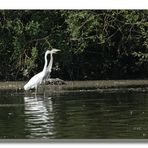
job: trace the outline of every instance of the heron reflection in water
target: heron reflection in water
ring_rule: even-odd
[[[53,104],[52,99],[53,98],[49,97],[45,99],[44,99],[40,97],[24,97],[24,101],[25,107],[24,111],[25,117],[25,131],[28,133],[27,138],[48,138],[53,136],[54,134],[54,121]]]

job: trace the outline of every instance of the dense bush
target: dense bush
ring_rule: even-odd
[[[30,77],[36,73],[42,70],[44,63],[44,53],[47,49],[58,48],[62,50],[58,55],[55,55],[52,77],[58,77],[69,80],[99,79],[123,79],[148,78],[148,72],[148,18],[147,20],[148,10],[70,10],[0,10],[0,57],[1,61],[0,68],[0,80],[22,80]]]

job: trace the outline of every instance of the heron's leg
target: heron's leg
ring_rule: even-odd
[[[45,87],[46,79],[44,79],[43,82],[43,89],[44,99],[45,97]]]
[[[46,96],[46,92],[44,90],[44,99]]]
[[[35,88],[35,98],[37,94],[37,85]]]
[[[44,84],[43,91],[45,91],[45,84],[46,80],[45,78],[43,82]]]

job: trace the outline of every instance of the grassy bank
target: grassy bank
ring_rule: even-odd
[[[64,82],[67,84],[59,85],[45,85],[45,89],[54,90],[54,91],[63,90],[79,90],[83,89],[87,90],[92,89],[100,89],[117,88],[136,88],[140,87],[141,88],[148,87],[148,80],[98,80],[96,81],[68,81]],[[23,89],[23,87],[26,82],[18,81],[8,81],[6,82],[0,82],[0,90],[11,90],[22,91]],[[40,85],[39,89],[42,89],[43,87],[43,85]]]

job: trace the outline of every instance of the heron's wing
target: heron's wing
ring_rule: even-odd
[[[42,72],[41,72],[37,74],[32,77],[26,85],[27,85],[28,89],[33,88],[41,84],[43,79],[43,78],[42,74],[43,76]]]

